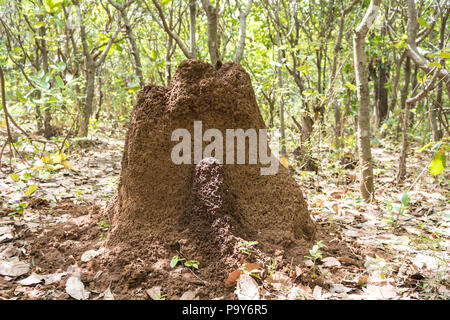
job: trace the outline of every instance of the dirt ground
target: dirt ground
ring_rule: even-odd
[[[226,276],[212,274],[206,262],[199,260],[183,236],[171,246],[161,246],[158,239],[146,239],[146,251],[135,252],[129,247],[112,250],[104,247],[111,228],[112,218],[102,210],[117,190],[124,130],[108,127],[91,143],[74,146],[66,161],[71,163],[70,168],[60,165],[45,166],[31,171],[26,164],[16,163],[20,182],[15,182],[8,174],[0,173],[0,299],[243,299],[247,298],[268,299],[448,299],[449,288],[450,216],[448,176],[437,178],[431,176],[425,169],[432,156],[426,153],[411,156],[408,165],[408,178],[402,187],[395,184],[398,152],[386,141],[373,149],[376,166],[376,202],[367,205],[359,198],[357,188],[357,167],[342,168],[334,159],[326,157],[326,147],[322,148],[319,173],[302,172],[294,161],[290,162],[290,170],[304,191],[310,211],[318,229],[315,242],[305,243],[299,264],[285,258],[286,253],[281,250],[269,253],[263,251],[264,243],[251,243],[252,239],[237,244],[232,254],[240,263]],[[398,215],[394,209],[400,206],[402,195],[410,186],[410,202],[402,213]],[[31,183],[39,187],[30,197],[25,196],[24,192]],[[208,259],[208,264],[214,263],[214,259]]]

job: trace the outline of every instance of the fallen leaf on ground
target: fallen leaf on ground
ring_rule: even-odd
[[[323,265],[325,267],[340,267],[341,265],[341,264],[338,259],[337,259],[333,257],[327,257],[322,259]]]
[[[314,288],[313,293],[313,297],[317,300],[321,299],[322,297],[322,287],[321,287],[317,285]]]
[[[72,276],[67,279],[66,284],[66,292],[73,298],[79,300],[86,300],[89,298],[90,292],[85,289],[84,285],[81,280],[80,273],[79,271],[76,271]]]
[[[103,300],[115,300],[114,296],[110,289],[110,287],[109,287],[102,293],[103,297]]]
[[[191,291],[187,291],[183,293],[183,294],[180,298],[180,300],[199,300],[198,296],[197,298],[195,292]]]
[[[236,285],[237,281],[239,278],[241,274],[241,270],[235,270],[229,275],[225,282],[225,286],[228,287],[234,287],[232,286]]]
[[[350,288],[349,288],[341,284],[332,284],[330,288],[330,292],[337,293],[346,293],[354,289]]]
[[[246,263],[244,266],[244,271],[251,272],[257,270],[261,270],[261,265],[258,263]]]
[[[16,255],[15,257],[5,260],[0,260],[0,274],[6,276],[16,277],[28,273],[28,272],[30,268],[28,263],[19,260],[19,259]]]
[[[290,287],[292,285],[292,281],[291,280],[288,276],[283,274],[279,272],[275,272],[272,276],[270,276],[267,280],[272,286],[274,289],[279,290]]]
[[[44,281],[46,285],[48,285],[52,284],[61,280],[62,276],[66,275],[68,273],[64,272],[62,273],[58,273],[45,275],[41,275],[34,273],[31,274],[31,275],[26,278],[19,281],[17,282],[20,284],[24,286],[28,286],[40,283]]]
[[[101,248],[97,250],[89,250],[83,253],[81,257],[81,261],[86,262],[87,262],[93,258],[105,252],[105,248]]]
[[[397,296],[397,291],[395,287],[391,285],[379,286],[373,285],[369,285],[365,288],[363,288],[364,293],[365,292],[369,299],[391,299]]]
[[[236,293],[239,300],[259,300],[260,298],[258,287],[258,285],[254,279],[254,278],[247,274],[242,274],[239,278]]]
[[[146,291],[149,297],[153,300],[160,300],[159,298],[161,295],[161,287],[159,286],[155,286],[147,290]]]

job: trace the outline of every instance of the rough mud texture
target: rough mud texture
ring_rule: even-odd
[[[203,132],[211,128],[219,129],[223,134],[225,143],[226,129],[264,129],[265,125],[258,108],[249,75],[239,64],[227,63],[217,70],[209,64],[198,60],[187,60],[181,63],[168,87],[149,85],[140,90],[133,112],[125,144],[118,194],[106,209],[107,215],[113,218],[113,231],[108,240],[108,246],[126,255],[129,247],[144,260],[150,244],[161,243],[167,258],[181,250],[191,259],[201,260],[203,267],[208,261],[210,268],[214,258],[217,263],[232,254],[239,238],[260,242],[259,248],[270,254],[282,249],[290,257],[305,251],[315,234],[315,227],[309,216],[306,203],[299,187],[286,168],[280,165],[277,175],[265,176],[260,175],[261,165],[222,165],[202,163],[198,165],[175,165],[171,159],[171,151],[178,141],[171,141],[172,132],[179,128],[189,129],[193,140],[194,121],[201,120]],[[229,265],[213,267],[214,272],[231,270],[237,265],[234,259]],[[216,246],[214,240],[222,244]]]

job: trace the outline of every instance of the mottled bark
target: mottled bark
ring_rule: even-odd
[[[243,56],[245,44],[246,32],[246,21],[247,17],[250,13],[253,2],[253,0],[248,0],[245,9],[243,9],[239,8],[240,12],[239,14],[240,30],[238,45],[236,51],[234,58],[234,62],[239,63],[240,63],[241,60]]]
[[[190,18],[190,23],[189,27],[190,35],[190,50],[193,57],[196,58],[198,53],[197,54],[196,37],[196,0],[189,0]]]
[[[369,7],[362,21],[356,29],[353,37],[354,59],[357,88],[358,102],[358,131],[359,153],[360,177],[360,191],[362,198],[366,201],[371,201],[374,197],[374,181],[372,163],[371,145],[370,108],[370,101],[368,79],[368,74],[367,57],[365,51],[365,39],[367,34],[378,14],[380,4],[382,0],[371,0]]]
[[[206,14],[207,18],[207,25],[208,47],[209,53],[212,65],[216,65],[219,60],[219,55],[218,34],[217,36],[218,30],[218,21],[217,6],[213,6],[210,0],[202,0],[203,8]]]

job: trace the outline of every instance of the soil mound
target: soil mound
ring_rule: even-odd
[[[148,85],[141,89],[131,117],[131,121],[125,143],[118,193],[105,210],[113,219],[113,230],[108,239],[108,247],[132,248],[133,252],[143,259],[144,251],[158,242],[169,252],[183,252],[185,256],[211,264],[213,260],[221,261],[236,252],[236,242],[243,240],[259,242],[259,249],[271,253],[278,249],[295,254],[299,245],[304,252],[306,240],[313,240],[316,229],[310,217],[301,190],[286,168],[280,165],[277,175],[260,175],[261,164],[219,164],[215,159],[205,159],[198,164],[174,164],[171,159],[172,148],[179,142],[171,141],[172,131],[181,128],[187,129],[194,137],[194,121],[202,121],[203,132],[209,129],[218,129],[226,136],[226,129],[265,129],[265,125],[259,110],[249,75],[241,66],[233,63],[226,63],[217,70],[210,64],[197,60],[186,60],[181,63],[168,87]],[[220,266],[224,273],[238,260],[232,259],[226,267]],[[203,148],[210,143],[203,142]]]

